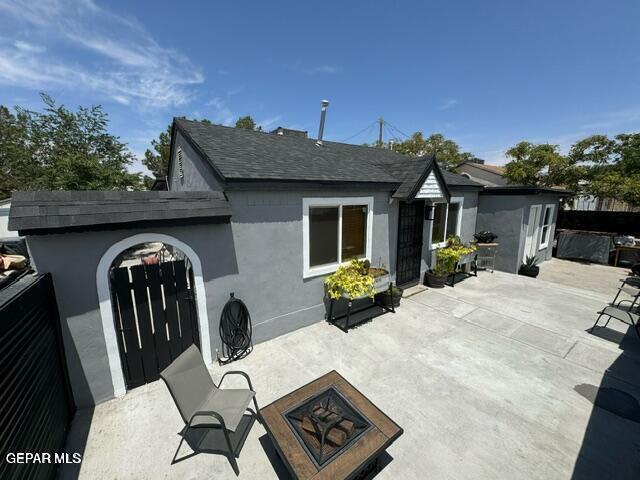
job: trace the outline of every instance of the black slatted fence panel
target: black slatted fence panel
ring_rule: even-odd
[[[558,214],[557,225],[556,229],[567,229],[614,233],[621,235],[627,235],[640,236],[640,212],[592,211],[566,210],[561,209]]]
[[[25,278],[0,292],[0,456],[0,478],[22,479],[35,479],[55,478],[56,469],[53,455],[63,453],[66,436],[75,411],[67,373],[55,296],[50,274]],[[6,455],[11,452],[47,453],[51,455],[51,463],[14,464],[6,462]]]
[[[127,386],[130,389],[158,379],[159,373],[187,348],[194,343],[199,346],[199,337],[193,289],[193,276],[185,261],[181,260],[152,265],[139,265],[111,269],[111,286],[115,320],[121,357]]]

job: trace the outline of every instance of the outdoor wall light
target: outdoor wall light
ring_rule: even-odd
[[[434,220],[433,219],[434,206],[432,205],[425,205],[425,214],[424,219],[430,221]]]

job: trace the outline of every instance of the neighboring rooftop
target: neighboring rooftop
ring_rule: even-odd
[[[9,221],[9,229],[22,232],[39,233],[52,233],[57,231],[114,228],[123,225],[165,221],[197,222],[198,220],[215,218],[224,221],[232,215],[227,201],[222,193],[209,191],[203,192],[133,191],[23,191],[13,193]]]
[[[476,168],[500,175],[504,175],[505,170],[504,166],[493,165],[487,164],[482,164],[475,162],[467,162],[466,164],[472,166]]]
[[[271,134],[291,136],[294,136],[302,138],[308,138],[308,132],[300,130],[292,129],[279,126],[270,132]]]
[[[351,182],[385,184],[394,191],[403,184],[402,192],[415,191],[415,184],[423,179],[426,169],[432,168],[432,158],[414,158],[388,150],[349,144],[326,141],[319,147],[315,140],[299,136],[273,134],[229,127],[176,118],[173,124],[211,165],[224,182],[265,181],[286,181],[347,183]],[[456,174],[450,173],[445,180],[453,185],[480,185]]]

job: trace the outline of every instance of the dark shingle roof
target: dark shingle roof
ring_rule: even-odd
[[[181,119],[176,119],[176,124],[182,133],[193,141],[226,180],[265,180],[324,181],[398,183],[396,178],[376,166],[376,159],[380,157],[385,159],[391,156],[402,160],[404,156],[385,150],[325,141],[322,147],[317,146],[315,140],[302,137],[284,136]]]
[[[222,193],[208,191],[204,192],[130,191],[24,191],[13,193],[9,218],[9,229],[23,232],[30,231],[48,231],[102,226],[114,228],[118,225],[146,222],[171,221],[179,220],[183,222],[196,219],[227,218],[231,216],[229,205]]]
[[[176,118],[175,125],[205,158],[225,181],[245,181],[249,180],[272,181],[339,182],[364,182],[389,184],[396,198],[407,198],[407,194],[415,190],[416,185],[432,162],[432,158],[414,158],[388,150],[335,142],[324,141],[322,146],[317,146],[315,139],[265,133]],[[449,174],[446,181],[456,185],[480,185],[456,174]]]
[[[481,189],[483,188],[483,185],[468,178],[462,175],[457,174],[446,170],[442,170],[443,177],[448,186],[459,187],[465,186],[474,187]]]

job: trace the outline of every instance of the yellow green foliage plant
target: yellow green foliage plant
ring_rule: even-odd
[[[460,237],[451,235],[447,240],[447,246],[436,250],[436,263],[435,268],[431,271],[438,276],[445,276],[454,272],[455,266],[458,261],[465,256],[470,254],[476,251],[476,247],[472,245],[466,246],[462,243]]]
[[[338,267],[337,271],[325,278],[325,288],[328,294],[331,299],[337,299],[345,297],[351,300],[363,297],[373,297],[375,293],[373,276],[367,273],[368,269],[363,261],[359,261],[356,258],[347,265]]]

